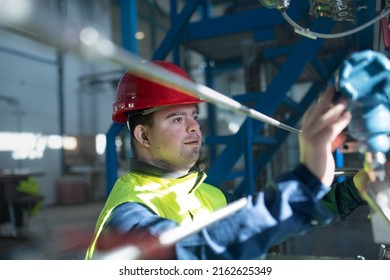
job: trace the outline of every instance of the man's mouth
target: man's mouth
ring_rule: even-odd
[[[185,144],[194,145],[198,145],[200,144],[200,140],[198,139],[191,139],[189,140],[188,140],[184,142]]]

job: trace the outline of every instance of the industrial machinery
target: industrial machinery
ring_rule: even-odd
[[[390,223],[390,189],[386,174],[386,154],[390,149],[389,135],[390,131],[390,91],[390,62],[386,56],[378,52],[367,50],[352,54],[349,59],[345,60],[336,74],[334,83],[339,94],[347,99],[353,118],[349,127],[349,134],[358,141],[358,150],[365,155],[364,167],[370,176],[371,185],[362,194],[375,212],[382,214],[386,221]],[[258,0],[261,4],[267,8],[279,10],[283,16],[294,28],[296,33],[312,38],[335,38],[352,34],[361,30],[380,19],[387,19],[390,10],[388,0],[385,8],[380,16],[365,24],[349,31],[336,34],[321,34],[305,29],[292,20],[286,13],[292,1],[288,0]],[[328,17],[335,21],[346,21],[355,22],[354,12],[357,8],[354,0],[345,1],[333,0],[324,1],[320,0],[310,0],[310,15],[317,17]]]
[[[310,15],[317,17],[327,17],[337,21],[355,21],[355,0],[329,0],[325,1],[321,0],[308,0],[310,3]],[[286,10],[290,5],[291,0],[259,0],[265,7],[282,11]]]
[[[390,144],[388,134],[390,131],[390,123],[386,121],[390,116],[390,62],[385,55],[369,50],[354,53],[350,58],[344,61],[336,77],[336,81],[337,91],[348,100],[350,110],[352,114],[353,118],[348,128],[351,136],[358,140],[358,150],[362,153],[367,153],[366,158],[366,163],[370,165],[374,176],[373,181],[379,180],[383,181],[385,177],[386,152],[390,150]]]
[[[390,187],[387,161],[386,156],[390,149],[390,142],[389,138],[390,128],[390,61],[384,54],[368,50],[351,54],[350,59],[346,59],[335,76],[335,82],[337,93],[347,99],[349,109],[352,114],[352,119],[348,129],[349,134],[358,141],[357,150],[365,155],[364,168],[369,175],[370,183],[366,190],[362,190],[361,194],[374,211],[371,216],[374,233],[374,237],[378,243],[385,242],[389,242],[390,230]],[[378,224],[379,222],[379,230],[376,230]]]
[[[318,17],[322,16],[323,17],[328,17],[334,20],[339,21],[350,21],[355,22],[355,0],[346,0],[342,1],[338,0],[331,1],[327,1],[311,0],[310,3],[311,7],[310,10],[310,14]]]
[[[348,128],[350,136],[358,141],[358,151],[365,156],[364,168],[369,175],[370,183],[366,190],[362,190],[361,194],[371,207],[371,220],[376,243],[390,243],[390,186],[386,154],[390,149],[389,135],[390,131],[390,90],[390,62],[384,54],[369,50],[353,53],[349,59],[345,60],[342,65],[336,73],[334,83],[337,89],[338,94],[346,98],[353,118]],[[388,26],[383,26],[383,22],[387,23],[389,12],[389,1],[383,1],[384,8],[381,15],[362,25],[342,33],[324,34],[313,32],[299,25],[287,15],[287,11],[293,1],[289,0],[258,0],[262,5],[271,9],[277,9],[298,34],[314,39],[319,38],[332,39],[353,34],[364,29],[377,21],[381,20],[385,46],[388,46]],[[350,22],[355,23],[355,11],[366,8],[361,5],[357,7],[358,2],[351,0],[346,1],[334,0],[310,0],[310,10],[309,14],[315,17],[326,17],[336,21]]]
[[[389,5],[390,4],[388,0],[384,1],[385,6],[381,14],[373,19],[361,25],[346,31],[337,33],[325,34],[314,32],[300,25],[287,15],[287,10],[290,6],[292,0],[259,0],[260,3],[267,8],[279,10],[286,21],[293,27],[295,32],[312,39],[320,38],[327,39],[333,39],[350,35],[360,31],[370,26],[380,20],[386,19],[390,12]],[[309,0],[310,4],[310,9],[309,14],[315,17],[326,17],[339,22],[347,22],[356,23],[356,11],[367,9],[367,5],[359,4],[353,0],[329,0],[325,1],[321,0]],[[387,33],[388,28],[385,27],[386,33]]]

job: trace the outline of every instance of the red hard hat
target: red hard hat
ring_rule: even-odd
[[[185,104],[196,104],[204,101],[196,97],[191,96],[180,91],[169,88],[153,81],[148,80],[132,74],[127,71],[120,79],[117,89],[117,94],[115,103],[113,105],[112,121],[120,123],[126,123],[127,119],[126,112],[131,111],[140,110],[148,108],[172,105]],[[151,61],[167,70],[190,80],[190,79],[186,72],[178,66],[170,62],[164,61]]]

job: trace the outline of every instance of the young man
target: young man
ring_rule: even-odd
[[[94,236],[86,255],[86,259],[93,259],[95,251],[115,248],[124,242],[135,242],[145,253],[148,249],[150,236],[157,237],[166,230],[200,219],[206,219],[210,213],[227,205],[230,195],[224,193],[218,188],[204,183],[206,176],[203,170],[197,170],[195,165],[199,157],[202,135],[198,122],[198,112],[197,105],[203,101],[175,90],[170,89],[153,82],[126,73],[119,82],[113,116],[114,121],[127,124],[131,134],[132,148],[134,155],[130,163],[130,172],[118,179],[98,219]],[[268,188],[249,198],[247,205],[239,211],[222,220],[212,224],[199,232],[181,240],[169,249],[156,250],[143,257],[153,259],[165,258],[182,259],[250,259],[263,257],[272,246],[291,236],[300,235],[314,227],[324,225],[347,216],[359,205],[364,203],[355,187],[364,185],[365,176],[359,172],[352,180],[330,187],[334,178],[335,164],[332,152],[340,134],[350,121],[351,116],[343,102],[335,105],[331,104],[333,93],[330,87],[323,95],[318,103],[306,112],[302,124],[302,132],[299,136],[300,148],[300,164],[293,170],[284,174],[276,179],[275,188]],[[180,67],[168,62],[154,61],[167,70],[187,78],[187,74]]]

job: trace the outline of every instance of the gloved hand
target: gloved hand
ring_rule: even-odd
[[[300,162],[305,164],[310,171],[319,178],[324,185],[330,186],[333,182],[335,170],[335,161],[333,156],[333,152],[335,147],[334,142],[340,140],[338,137],[351,120],[351,116],[350,112],[346,111],[347,105],[344,99],[337,104],[332,104],[333,97],[335,92],[333,87],[329,86],[322,95],[318,103],[311,107],[305,114],[303,118],[300,136],[299,135],[300,158]]]

